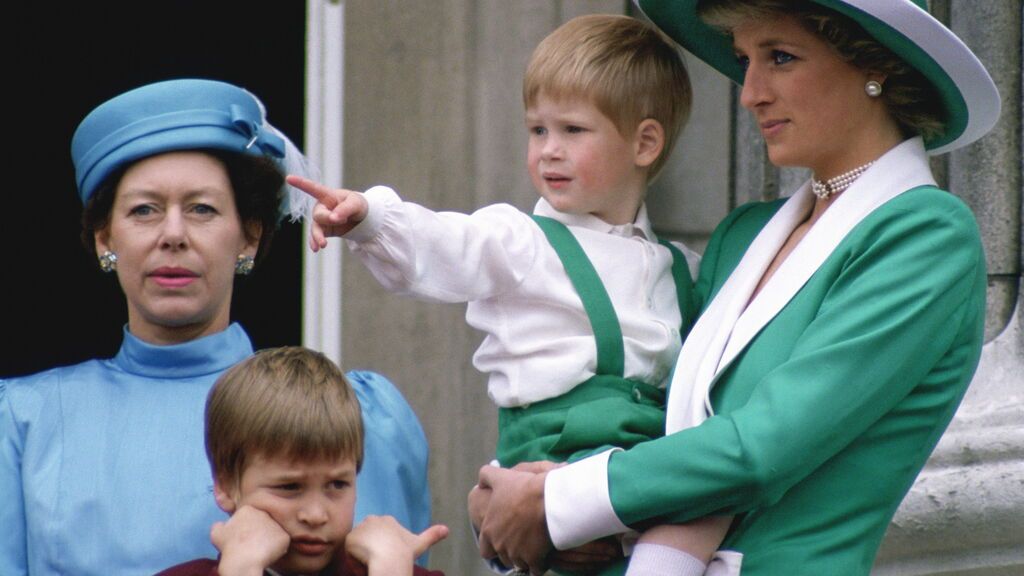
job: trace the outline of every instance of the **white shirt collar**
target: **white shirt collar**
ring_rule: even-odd
[[[562,212],[554,209],[545,199],[540,198],[534,208],[534,214],[551,218],[571,227],[578,227],[628,238],[638,236],[655,243],[657,238],[651,225],[645,204],[641,204],[636,217],[632,223],[613,225],[591,214],[574,214]]]

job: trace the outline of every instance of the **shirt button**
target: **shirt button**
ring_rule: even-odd
[[[640,402],[642,399],[642,394],[639,388],[635,386],[634,386],[632,391],[634,399],[636,402]]]

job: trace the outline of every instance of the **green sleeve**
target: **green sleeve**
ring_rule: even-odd
[[[626,525],[666,517],[679,521],[715,514],[737,514],[776,502],[792,487],[851,444],[878,433],[877,424],[895,409],[916,387],[934,384],[927,401],[941,404],[937,410],[925,406],[919,411],[937,422],[885,421],[894,431],[905,425],[932,426],[934,431],[918,450],[927,456],[963,394],[980,354],[984,309],[985,278],[980,236],[969,210],[949,194],[937,193],[918,203],[911,191],[875,211],[854,229],[784,310],[791,327],[777,316],[737,359],[761,364],[756,381],[738,382],[734,362],[717,386],[749,391],[742,401],[735,401],[699,426],[613,454],[609,464],[609,490],[615,512]],[[726,233],[708,248],[718,252],[702,264],[701,276],[720,265],[721,255],[736,244]],[[711,276],[706,288],[716,289],[724,279]],[[906,419],[916,418],[908,409]]]

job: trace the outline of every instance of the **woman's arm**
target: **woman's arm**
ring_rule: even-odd
[[[382,375],[367,371],[350,371],[346,374],[359,401],[364,425],[364,461],[357,479],[357,499],[355,509],[355,523],[370,515],[386,515],[394,517],[410,531],[421,532],[430,525],[431,515],[430,492],[427,475],[429,449],[425,434],[415,412],[395,385]]]
[[[0,540],[0,574],[15,576],[23,576],[27,574],[27,555],[26,522],[22,492],[21,463],[22,439],[16,423],[9,395],[8,382],[0,379],[0,524],[3,528],[4,536]]]
[[[547,552],[516,547],[516,533],[544,533],[545,523],[560,549],[605,536],[617,527],[670,517],[674,522],[714,514],[736,514],[777,502],[789,488],[815,472],[821,464],[864,435],[906,434],[906,427],[915,427],[914,449],[926,456],[948,422],[968,383],[980,353],[985,288],[984,259],[977,230],[969,210],[951,195],[934,193],[923,203],[895,201],[869,218],[839,247],[828,284],[803,289],[821,291],[803,310],[807,318],[787,336],[781,322],[768,324],[746,352],[764,373],[755,381],[724,380],[734,404],[699,426],[616,453],[594,457],[548,473],[543,490],[512,487],[503,495],[495,488],[494,498],[531,510],[538,501],[546,508],[542,523],[512,511],[485,524],[481,543],[511,557],[540,558]],[[919,394],[900,416],[880,428],[875,424],[913,391]],[[701,271],[717,269],[712,254],[706,253]],[[720,248],[720,257],[734,258],[735,244]],[[595,469],[590,461],[609,459]],[[736,389],[750,394],[738,401]],[[920,464],[889,463],[894,466],[912,467]],[[732,268],[722,265],[720,273],[728,274]],[[929,375],[928,385],[918,388]]]
[[[831,283],[823,287],[805,325],[788,341],[784,329],[768,325],[746,352],[771,366],[757,382],[728,382],[728,386],[750,388],[747,400],[695,427],[611,456],[608,468],[608,496],[616,516],[625,524],[666,517],[678,522],[714,513],[737,514],[778,501],[787,491],[868,430],[916,388],[954,346],[954,340],[967,333],[970,342],[952,362],[959,371],[947,386],[927,391],[930,401],[947,409],[946,420],[934,423],[936,441],[965,389],[980,352],[984,294],[984,259],[973,218],[961,202],[946,194],[932,194],[928,204],[896,201],[865,222],[839,250],[847,250]]]

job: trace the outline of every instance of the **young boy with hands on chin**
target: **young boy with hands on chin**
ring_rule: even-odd
[[[436,525],[415,536],[390,517],[369,517],[353,529],[352,525],[356,495],[356,476],[363,459],[363,429],[358,400],[341,370],[323,355],[299,346],[264,350],[226,371],[213,386],[206,405],[206,448],[213,475],[215,502],[232,517],[211,527],[211,540],[220,552],[219,560],[199,559],[167,569],[158,576],[296,576],[300,575],[349,576],[440,575],[414,565],[414,559],[448,534],[447,527]]]
[[[499,408],[498,460],[503,467],[531,461],[569,461],[612,447],[627,447],[665,433],[664,402],[666,382],[697,309],[691,274],[699,258],[689,249],[656,238],[644,202],[648,185],[663,166],[690,110],[691,88],[677,49],[655,28],[626,16],[588,15],[568,21],[539,44],[527,67],[523,90],[528,138],[527,159],[529,176],[540,197],[531,216],[505,204],[487,206],[469,215],[434,211],[401,200],[393,190],[379,185],[362,193],[331,188],[291,175],[287,182],[315,197],[311,242],[313,251],[325,247],[329,236],[342,237],[380,283],[391,292],[441,302],[467,302],[467,323],[487,334],[474,356],[474,367],[488,374],[488,392]],[[701,574],[725,532],[727,521],[705,522],[701,525],[655,527],[640,542],[681,552],[661,567],[675,574]],[[629,566],[630,574],[656,574],[650,566]]]

